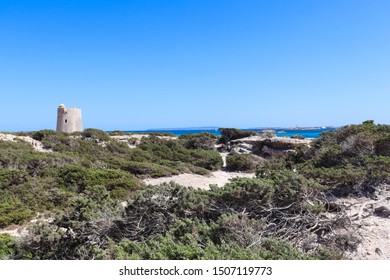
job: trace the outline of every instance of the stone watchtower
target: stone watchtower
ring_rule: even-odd
[[[64,132],[69,133],[79,131],[83,131],[82,124],[82,119],[81,110],[75,107],[70,109],[67,109],[64,104],[62,104],[58,107],[57,122],[57,132]]]

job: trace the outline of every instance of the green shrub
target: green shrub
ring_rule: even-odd
[[[208,170],[213,171],[221,169],[223,162],[222,158],[218,152],[214,151],[196,150],[192,150],[190,154],[190,158],[191,160],[189,162],[196,166],[204,168]]]
[[[306,194],[312,192],[313,196],[324,189],[324,186],[323,186],[311,178],[309,179],[301,175],[291,171],[283,170],[276,173],[270,178],[274,183],[276,190],[273,202],[280,207],[287,205],[295,201],[301,201],[305,199]],[[308,205],[299,205],[298,207],[306,206]]]
[[[124,155],[129,154],[132,152],[128,145],[126,143],[116,140],[111,139],[107,144],[105,148],[110,152],[116,155]]]
[[[53,130],[39,130],[41,131],[32,132],[31,137],[34,139],[38,141],[41,141],[46,138],[58,135],[60,135],[63,133],[59,133]]]
[[[390,158],[387,153],[390,131],[389,126],[366,122],[361,125],[346,126],[335,131],[324,133],[308,147],[300,147],[295,154],[284,155],[262,162],[256,167],[257,179],[243,178],[235,179],[222,188],[212,186],[208,191],[182,187],[174,183],[145,187],[134,175],[141,177],[157,177],[189,172],[205,174],[222,167],[222,159],[217,152],[208,150],[215,137],[205,134],[198,136],[183,136],[176,140],[165,140],[153,135],[143,140],[137,148],[130,149],[126,143],[108,139],[108,134],[98,130],[89,130],[85,133],[65,134],[48,131],[29,133],[56,152],[50,153],[38,153],[28,143],[0,141],[0,227],[24,223],[40,213],[48,210],[55,218],[52,223],[36,223],[30,230],[30,235],[23,237],[19,246],[13,247],[12,242],[2,247],[0,238],[0,252],[5,258],[40,259],[304,259],[334,259],[343,258],[342,251],[353,249],[356,239],[337,235],[337,228],[347,224],[342,218],[335,222],[325,217],[330,205],[326,199],[328,194],[339,195],[363,194],[367,190],[374,192],[376,184],[388,181],[390,177]],[[252,168],[248,162],[249,154],[228,157],[228,167],[237,170]],[[306,250],[301,241],[308,236],[317,236],[321,242],[317,244],[318,249],[308,255],[291,244],[288,240]],[[228,129],[222,142],[235,137],[246,137],[248,132],[232,131]],[[124,210],[119,203],[127,199],[127,206]],[[341,211],[336,207],[331,211]]]
[[[229,171],[236,171],[253,172],[255,171],[257,166],[260,162],[258,158],[256,156],[249,154],[238,154],[236,155],[228,156],[226,160],[226,169]]]
[[[176,135],[170,132],[147,132],[146,134],[150,135],[151,136],[169,137],[177,137]]]
[[[254,229],[250,226],[244,225],[244,227],[230,228],[228,223],[235,221],[236,217],[225,216],[220,222],[213,224],[207,224],[198,220],[191,221],[189,220],[177,221],[173,226],[171,231],[163,235],[157,235],[146,241],[136,242],[128,240],[124,240],[117,244],[112,244],[109,249],[113,259],[117,259],[174,260],[232,260],[287,259],[303,259],[308,257],[304,255],[287,242],[278,240],[266,239],[261,240],[259,237],[259,232],[255,233],[249,232]],[[245,236],[240,235],[240,230],[248,230],[244,235],[256,236],[255,241],[250,244],[252,246],[242,246],[241,243]],[[227,242],[221,240],[230,235]],[[228,231],[227,235],[224,234],[227,229]]]
[[[291,169],[288,162],[285,159],[289,157],[287,156],[284,157],[277,157],[269,159],[257,165],[256,172],[256,177],[259,178],[265,178],[263,179],[271,178],[275,175],[274,174],[280,171],[286,170],[290,170]]]
[[[360,125],[353,125],[345,126],[334,131],[322,133],[320,137],[312,143],[312,147],[301,150],[294,155],[289,155],[285,160],[285,168],[295,169],[308,178],[313,178],[322,184],[328,186],[334,195],[346,196],[351,194],[358,195],[371,193],[375,191],[374,185],[384,180],[388,180],[390,172],[388,168],[390,160],[389,161],[388,152],[390,145],[390,126],[386,125],[375,125],[373,121],[367,121]]]
[[[129,204],[126,208],[123,219],[116,221],[110,236],[112,240],[119,241],[125,238],[133,240],[140,240],[149,237],[153,235],[166,233],[169,227],[175,221],[175,216],[180,217],[191,217],[202,216],[208,209],[209,197],[205,191],[182,187],[174,183],[164,184],[158,186],[149,186],[144,191],[137,193],[133,200]]]
[[[6,169],[0,168],[0,189],[4,189],[10,186],[11,185],[16,185],[21,184],[25,182],[28,180],[28,176],[26,172],[21,170],[13,169]]]
[[[390,157],[390,133],[387,134],[382,136],[378,138],[375,143],[375,151],[376,155],[381,156],[385,156]]]
[[[110,131],[108,134],[111,136],[121,136],[134,134],[130,132],[126,132],[119,130],[113,130],[115,131]]]
[[[220,143],[222,143],[227,144],[229,141],[243,138],[255,135],[258,134],[254,131],[246,131],[238,129],[232,128],[220,128],[219,130],[221,134]]]
[[[148,162],[143,162],[127,161],[122,164],[120,168],[133,174],[142,177],[150,177],[154,178],[163,177],[174,175],[176,175],[180,172],[172,168]]]
[[[147,150],[143,150],[143,149],[136,147],[138,148],[131,149],[128,155],[125,159],[127,160],[141,162],[152,162],[154,163],[161,159],[160,158],[156,156],[153,152]]]
[[[366,180],[367,173],[364,169],[360,168],[353,167],[352,165],[346,165],[345,167],[333,168],[326,168],[322,167],[318,168],[314,167],[309,164],[306,164],[300,169],[300,173],[309,178],[313,178],[322,184],[331,187],[340,187],[345,188],[345,194],[352,193],[354,189],[353,187],[354,185],[358,186]],[[346,188],[349,186],[351,188]]]
[[[365,159],[365,163],[367,172],[367,175],[368,179],[381,180],[385,179],[390,178],[390,157],[384,156],[379,156],[381,157],[376,157],[372,158],[368,157]]]
[[[50,149],[57,152],[65,152],[65,151],[69,152],[78,147],[81,145],[79,138],[75,138],[66,133],[56,133],[54,134],[50,134],[46,135],[40,140],[46,149]]]
[[[335,248],[321,248],[317,250],[313,256],[312,259],[321,260],[340,260],[344,259],[342,250]]]
[[[348,137],[341,143],[341,147],[345,156],[354,157],[361,159],[367,156],[371,156],[374,155],[374,136],[370,134],[365,132],[364,132],[359,133]]]
[[[314,160],[315,162],[315,166],[318,167],[338,167],[343,165],[346,163],[346,159],[343,155],[342,148],[338,145],[334,145],[330,146],[324,147],[322,149],[318,150],[317,155]]]
[[[167,160],[173,162],[177,162],[188,163],[195,166],[204,168],[208,170],[217,170],[221,168],[223,163],[221,157],[218,152],[214,151],[207,151],[198,149],[194,150],[190,150],[185,148],[181,143],[175,140],[166,140],[160,139],[156,137],[150,137],[143,140],[139,147],[139,148],[152,154],[162,160]]]
[[[275,172],[268,180],[241,178],[234,180],[223,188],[213,188],[209,191],[182,187],[174,183],[148,187],[134,195],[122,215],[115,207],[116,203],[110,199],[110,193],[102,186],[86,187],[81,195],[74,199],[70,210],[56,219],[53,225],[36,225],[32,231],[32,235],[23,240],[19,254],[24,258],[39,259],[51,258],[70,259],[204,259],[296,259],[319,258],[325,255],[305,255],[285,240],[276,238],[273,234],[287,229],[308,234],[301,231],[312,227],[319,221],[316,217],[321,207],[321,196],[315,196],[323,188],[311,180],[307,180],[294,172]],[[306,217],[299,223],[289,217]],[[59,231],[58,227],[72,229],[71,231]],[[319,206],[314,208],[315,202]]]
[[[168,234],[164,236],[158,236],[145,242],[140,243],[128,241],[123,241],[113,248],[111,248],[112,254],[114,259],[122,260],[126,259],[135,260],[259,260],[263,259],[268,260],[292,260],[305,259],[305,256],[292,246],[286,242],[280,241],[266,240],[253,248],[249,249],[243,248],[236,244],[222,244],[218,245],[213,243],[207,243],[201,247],[197,242],[196,237],[192,234],[188,234],[178,239]]]
[[[201,133],[199,134],[194,134],[180,135],[179,139],[185,148],[190,149],[198,149],[209,150],[213,150],[216,143],[219,137],[215,135],[210,133]]]
[[[263,205],[267,205],[271,203],[274,195],[275,189],[272,181],[268,180],[259,179],[241,178],[235,178],[227,184],[222,188],[211,188],[211,196],[221,204],[225,203],[226,207],[234,210],[239,212],[241,208],[245,207],[244,205],[250,200],[254,207],[256,207],[255,204]]]
[[[265,209],[269,209],[270,205],[277,208],[283,207],[291,205],[286,211],[294,212],[297,209],[305,209],[309,206],[304,202],[308,193],[311,193],[313,201],[315,196],[325,188],[313,179],[308,179],[301,175],[287,170],[281,170],[275,172],[266,179],[259,179],[239,178],[235,179],[230,183],[226,184],[222,190],[212,189],[218,193],[218,201],[225,204],[228,207],[238,212],[245,210],[253,215],[263,215]],[[250,200],[250,204],[246,203]]]
[[[122,198],[141,188],[142,186],[141,182],[136,178],[127,172],[119,170],[111,169],[104,170],[83,168],[83,167],[72,165],[63,167],[59,171],[59,184],[72,191],[77,192],[82,192],[88,186],[90,187],[98,185],[103,185],[107,190],[111,192],[112,196],[117,198],[122,197]]]
[[[21,202],[18,198],[11,195],[4,195],[0,197],[0,228],[7,226],[11,224],[20,224],[34,217],[35,213],[26,207],[26,205]]]
[[[14,255],[15,251],[16,243],[15,245],[15,240],[11,235],[7,234],[0,234],[0,260],[8,259],[12,257]]]
[[[112,199],[105,186],[88,186],[81,194],[76,197],[70,199],[72,205],[57,215],[52,223],[42,222],[34,223],[28,229],[29,235],[22,237],[20,247],[17,251],[17,255],[24,259],[60,259],[65,260],[100,259],[104,259],[104,252],[103,248],[108,240],[106,239],[107,232],[112,224],[112,220],[117,219],[120,215],[120,207],[116,201]]]
[[[83,131],[82,134],[83,139],[89,139],[94,140],[98,142],[105,142],[110,140],[110,139],[109,135],[105,132],[101,130],[92,128],[88,128]]]

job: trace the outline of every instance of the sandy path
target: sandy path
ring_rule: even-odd
[[[390,217],[382,217],[374,214],[373,210],[380,206],[384,206],[390,209],[390,186],[383,186],[383,189],[378,191],[377,199],[374,200],[366,198],[353,198],[347,199],[347,202],[354,205],[348,214],[351,216],[361,213],[361,219],[355,220],[354,223],[356,227],[356,232],[359,238],[360,237],[362,242],[358,246],[357,251],[351,253],[347,253],[347,257],[358,260],[381,260],[390,259]]]
[[[11,225],[5,228],[0,230],[0,234],[8,234],[14,237],[18,237],[17,238],[25,236],[29,233],[27,229],[30,225],[40,222],[48,222],[50,223],[54,221],[54,218],[46,218],[40,217],[40,214],[38,214],[37,218],[35,218],[31,220],[23,225]]]
[[[17,228],[13,229],[5,228],[7,229],[0,230],[0,234],[8,234],[14,237],[20,237],[24,236],[28,234],[28,231],[24,228],[27,226],[18,226]]]
[[[143,180],[146,184],[157,185],[164,183],[168,183],[172,181],[181,185],[186,186],[191,186],[197,188],[208,189],[210,184],[215,184],[221,187],[228,183],[232,178],[239,177],[253,178],[256,175],[253,173],[241,173],[235,172],[218,171],[214,172],[213,171],[211,176],[206,176],[194,174],[182,174],[169,177],[165,177],[153,179],[147,179]]]
[[[220,153],[221,156],[223,160],[223,167],[226,167],[227,163],[227,159],[228,153],[226,152],[222,152],[224,153]]]

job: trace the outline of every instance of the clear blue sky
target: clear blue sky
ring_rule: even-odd
[[[368,0],[177,0],[34,0],[28,1],[0,0],[0,131],[55,129],[57,107],[61,102],[70,107],[75,105],[83,110],[84,126],[108,130],[117,129],[127,130],[153,128],[207,126],[231,127],[302,126],[343,125],[373,119],[378,123],[390,123],[390,1]]]

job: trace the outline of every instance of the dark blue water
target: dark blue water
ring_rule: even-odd
[[[281,129],[273,129],[276,133],[277,136],[282,137],[289,137],[299,135],[303,136],[305,138],[318,138],[321,133],[327,131],[336,129],[334,128],[312,129]],[[221,136],[220,132],[216,129],[164,129],[160,130],[156,129],[156,130],[131,131],[126,131],[126,132],[143,133],[159,132],[160,133],[171,133],[177,136],[188,134],[196,134],[206,132],[219,136]],[[260,132],[262,129],[243,129],[246,130],[252,130]]]

